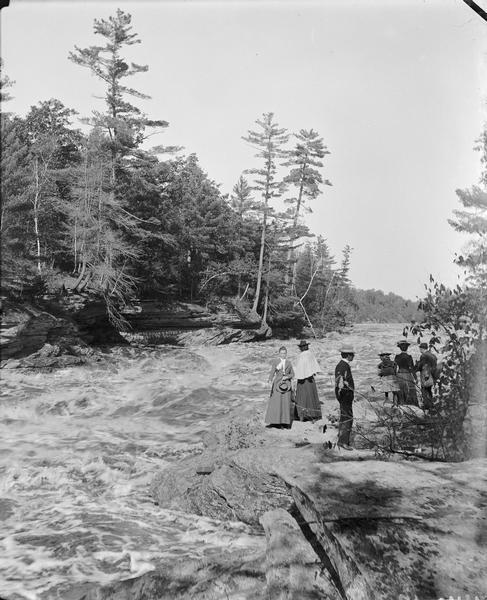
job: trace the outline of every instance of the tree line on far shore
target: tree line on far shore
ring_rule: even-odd
[[[132,100],[148,97],[127,84],[127,78],[149,68],[128,61],[123,53],[140,41],[132,29],[130,15],[119,9],[113,17],[94,21],[94,30],[103,40],[103,45],[74,49],[68,59],[89,71],[104,84],[105,96],[104,111],[93,110],[91,117],[81,119],[88,127],[82,131],[72,125],[77,113],[55,98],[37,103],[24,118],[2,110],[1,121],[2,149],[1,158],[2,190],[1,239],[2,249],[2,293],[24,297],[64,288],[74,292],[89,291],[103,296],[114,321],[131,297],[206,302],[228,299],[275,326],[298,329],[305,324],[320,332],[336,328],[355,320],[408,321],[414,314],[417,306],[394,295],[353,289],[349,274],[352,249],[346,245],[338,261],[331,254],[324,237],[311,234],[302,217],[311,211],[310,205],[331,182],[322,176],[323,160],[329,152],[321,136],[312,129],[303,129],[292,135],[278,125],[272,112],[264,114],[242,139],[254,149],[258,166],[244,171],[228,197],[202,169],[195,154],[184,155],[179,147],[142,148],[144,142],[152,133],[168,126],[166,121],[149,119]],[[2,104],[8,101],[12,82],[2,74]],[[276,201],[284,207],[278,211]]]

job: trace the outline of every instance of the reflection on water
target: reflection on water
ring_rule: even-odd
[[[249,402],[259,411],[263,411],[269,359],[282,343],[275,340],[260,344],[192,349],[160,349],[149,351],[132,348],[115,350],[108,364],[67,369],[52,373],[3,371],[0,408],[0,595],[9,599],[62,597],[62,591],[77,583],[89,582],[106,583],[147,572],[171,557],[201,557],[224,547],[246,546],[250,550],[262,545],[261,534],[239,523],[225,523],[157,508],[148,495],[148,485],[154,473],[182,455],[202,450],[201,436],[229,411]],[[375,368],[377,347],[392,343],[401,327],[373,326],[356,330],[351,341],[356,343],[360,363],[359,376]],[[323,393],[330,389],[329,374],[333,369],[340,338],[313,344],[325,372],[319,384]],[[288,343],[291,357],[295,354],[294,343]]]

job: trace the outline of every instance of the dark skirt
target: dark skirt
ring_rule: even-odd
[[[412,373],[408,371],[400,369],[397,374],[396,378],[399,385],[398,404],[403,405],[413,405],[418,406],[418,402],[416,388],[416,383]]]
[[[304,421],[321,419],[322,415],[318,395],[316,384],[313,376],[309,377],[309,378],[301,380],[297,380],[296,394],[295,399],[297,414],[300,420]]]
[[[276,375],[271,391],[271,395],[268,402],[265,418],[266,425],[291,425],[293,420],[294,406],[292,400],[292,391],[285,392],[281,392],[278,387],[279,384],[282,379],[282,375]]]

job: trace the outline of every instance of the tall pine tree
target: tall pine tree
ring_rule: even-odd
[[[258,151],[256,157],[260,159],[263,165],[258,168],[248,169],[246,172],[255,176],[254,189],[261,192],[261,203],[260,208],[262,215],[262,224],[257,278],[252,310],[257,312],[260,298],[262,278],[264,269],[264,259],[268,218],[272,208],[270,202],[275,198],[281,196],[285,188],[284,182],[276,178],[277,168],[277,161],[286,157],[285,145],[288,141],[289,137],[286,129],[280,128],[274,120],[273,112],[263,114],[263,118],[255,121],[259,128],[255,131],[249,130],[247,136],[242,138]]]
[[[322,158],[329,153],[321,137],[313,129],[309,130],[301,129],[299,133],[293,135],[297,140],[295,147],[289,152],[289,160],[283,165],[291,167],[290,173],[285,178],[285,183],[293,186],[297,191],[296,196],[286,199],[286,203],[291,205],[290,247],[288,253],[288,258],[291,274],[291,289],[295,292],[296,273],[294,257],[295,252],[294,245],[301,233],[298,227],[299,219],[304,212],[313,212],[306,202],[315,199],[320,193],[320,184],[331,185],[330,180],[324,180],[319,170],[323,165]],[[286,279],[289,283],[289,272],[286,272]]]

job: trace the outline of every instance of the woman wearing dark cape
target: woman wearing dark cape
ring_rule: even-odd
[[[272,362],[271,369],[269,376],[269,382],[271,382],[271,390],[265,417],[265,424],[269,427],[281,427],[290,428],[293,420],[294,406],[292,400],[292,390],[291,381],[294,376],[293,368],[290,361],[287,358],[287,351],[285,347],[279,348],[279,357]]]
[[[321,408],[314,376],[321,370],[314,356],[309,350],[309,343],[305,340],[301,340],[299,345],[300,353],[296,361],[294,369],[294,373],[297,380],[295,398],[295,402],[298,416],[301,421],[314,421],[322,418]]]

